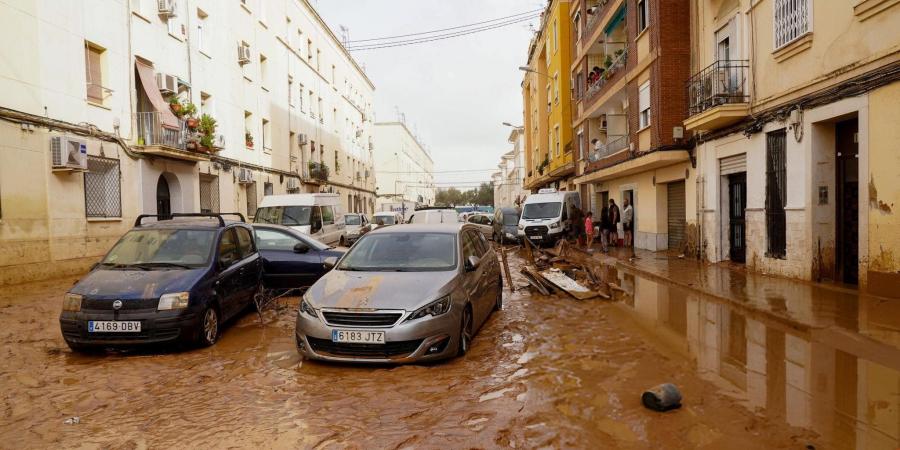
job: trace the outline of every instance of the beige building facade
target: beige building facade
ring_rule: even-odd
[[[494,186],[494,208],[509,207],[519,207],[531,191],[524,188],[525,168],[524,140],[525,128],[513,128],[507,140],[513,148],[501,156],[501,160],[498,166],[498,172],[492,174],[492,182]]]
[[[374,154],[376,165],[379,169],[377,188],[378,197],[376,205],[393,205],[387,208],[394,208],[409,204],[424,206],[433,206],[435,201],[434,164],[429,153],[417,136],[413,134],[403,120],[392,122],[379,122],[375,124],[374,131],[376,147]],[[376,210],[383,211],[385,207],[377,206]]]
[[[692,31],[692,77],[688,84],[689,114],[683,125],[696,140],[699,200],[696,212],[702,235],[701,254],[710,261],[733,260],[757,271],[804,279],[857,285],[874,294],[897,297],[900,284],[900,220],[895,209],[900,205],[900,158],[896,150],[900,121],[900,9],[896,2],[875,0],[830,2],[809,0],[696,0],[691,3]]]
[[[0,234],[0,285],[81,273],[133,225],[137,214],[214,211],[239,212],[251,218],[263,195],[293,192],[334,192],[340,194],[346,211],[374,211],[375,193],[373,115],[374,86],[306,0],[180,1],[121,0],[108,2],[17,2],[0,4],[0,34],[6,42],[18,42],[0,49]],[[217,120],[206,146],[198,145],[186,115],[178,118],[168,106],[173,97],[196,110],[195,118],[204,114]]]

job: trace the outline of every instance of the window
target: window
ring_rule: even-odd
[[[247,216],[251,217],[255,216],[257,208],[257,200],[256,183],[252,182],[246,185],[246,190]]]
[[[332,113],[332,123],[336,130],[337,130],[338,124],[338,115],[337,108],[333,108]]]
[[[268,84],[268,68],[267,59],[265,55],[260,54],[259,58],[260,64],[260,82],[261,86],[265,89]]]
[[[245,143],[247,148],[252,149],[253,147],[253,135],[252,130],[253,126],[252,121],[252,113],[248,111],[244,111],[245,125]]]
[[[264,150],[271,151],[271,145],[272,147],[271,138],[271,125],[270,121],[266,119],[262,119],[262,147]]]
[[[240,258],[245,258],[250,256],[255,253],[254,243],[249,230],[243,227],[236,227],[235,229],[237,237],[238,249],[240,253]]]
[[[88,156],[88,170],[84,175],[85,205],[85,213],[87,218],[98,218],[121,217],[121,206],[120,165],[119,160],[92,156]]]
[[[288,47],[293,48],[292,45],[292,38],[293,34],[291,31],[291,24],[292,22],[289,16],[285,16],[285,40],[288,46]]]
[[[642,129],[650,125],[651,118],[650,113],[651,102],[650,101],[650,82],[648,81],[640,86],[639,91],[639,129]]]
[[[313,45],[311,39],[307,39],[307,62],[311,64],[313,60]]]
[[[560,128],[558,124],[554,129],[554,143],[555,155],[558,156],[560,155]]]
[[[478,257],[479,251],[478,244],[475,237],[471,233],[467,232],[463,233],[462,240],[462,247],[463,261],[467,263],[468,259],[473,256]]]
[[[301,111],[301,112],[305,112],[304,91],[304,86],[301,82],[301,84],[299,84],[299,107]]]
[[[786,218],[785,214],[786,194],[786,133],[785,129],[767,133],[766,138],[766,218],[768,246],[767,256],[778,258],[786,258]]]
[[[237,240],[234,229],[229,229],[222,233],[218,249],[218,257],[220,266],[226,268],[231,266],[239,260],[239,249]]]
[[[206,26],[208,15],[202,10],[198,8],[197,11],[197,35],[196,39],[197,43],[197,48],[200,52],[205,53],[207,52],[206,43]]]
[[[317,109],[319,113],[319,121],[320,123],[324,123],[324,114],[323,101],[321,97],[318,97],[317,103],[318,107]]]
[[[552,96],[551,87],[549,84],[547,87],[547,111],[551,113],[552,103]]]
[[[637,6],[638,20],[638,33],[639,33],[646,29],[649,23],[649,17],[648,0],[638,0]]]
[[[281,231],[256,228],[254,231],[256,238],[257,245],[259,250],[280,251],[286,251],[293,252],[294,247],[298,244],[304,242],[297,238]]]
[[[337,66],[333,65],[331,67],[331,81],[332,85],[335,85],[336,81],[336,67]]]
[[[264,185],[264,196],[270,196],[274,194],[274,187],[273,183],[269,182],[265,182]]]
[[[321,73],[321,50],[317,49],[316,52],[316,70]]]
[[[311,116],[315,119],[316,117],[316,113],[314,99],[315,98],[314,94],[312,90],[310,90],[309,93],[309,98],[310,112]]]
[[[289,74],[288,79],[288,83],[287,94],[289,107],[293,108],[294,106],[293,84],[293,80],[291,76]]]
[[[555,103],[559,104],[559,79],[558,74],[557,72],[554,76],[553,83],[554,95],[554,99]]]
[[[774,5],[775,10],[774,17],[775,50],[783,47],[811,31],[809,0],[775,0]]]
[[[581,20],[580,11],[574,15],[573,20],[573,26],[574,34],[576,38],[576,40],[581,38],[580,37],[582,36],[581,27]]]
[[[103,76],[103,70],[102,66],[105,50],[86,41],[85,46],[86,91],[87,99],[90,103],[103,104],[104,99]]]
[[[177,20],[176,16],[170,16],[166,18],[166,22],[167,30],[170,35],[176,36],[176,37],[180,35],[180,27]]]
[[[334,170],[336,174],[339,174],[340,172],[340,166],[338,157],[338,153],[339,152],[335,151],[334,156]]]
[[[553,50],[555,54],[558,51],[559,45],[558,21],[554,21],[553,24]]]
[[[206,114],[212,116],[214,116],[213,106],[211,96],[210,94],[201,91],[200,96],[200,111],[201,115]]]
[[[333,211],[332,206],[322,206],[321,209],[322,217],[322,221],[324,225],[329,225],[334,223],[334,215]]]
[[[213,175],[205,174],[200,174],[199,179],[200,207],[201,213],[215,213],[220,211],[218,177]]]

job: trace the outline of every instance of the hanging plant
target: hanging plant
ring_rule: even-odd
[[[178,118],[182,117],[183,113],[183,106],[178,96],[173,95],[169,100],[169,104],[172,111]]]

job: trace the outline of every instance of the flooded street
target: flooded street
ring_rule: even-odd
[[[504,291],[504,310],[493,315],[477,335],[469,355],[439,364],[393,367],[333,365],[299,360],[293,337],[296,303],[266,313],[266,325],[248,313],[228,328],[213,348],[171,353],[117,353],[94,356],[75,355],[64,345],[57,321],[62,296],[72,279],[15,286],[0,293],[0,338],[2,342],[0,447],[157,448],[161,447],[354,448],[726,448],[896,448],[900,423],[900,306],[843,295],[780,291],[780,296],[729,303],[613,269],[625,292],[612,301],[577,301],[564,297]],[[648,411],[639,404],[642,390],[663,382],[676,383],[684,395],[683,408],[665,413]],[[518,286],[526,285],[517,270],[522,261],[514,257],[511,271]],[[709,280],[732,287],[730,280]],[[79,424],[63,423],[78,416]]]

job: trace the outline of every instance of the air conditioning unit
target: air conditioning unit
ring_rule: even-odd
[[[298,144],[301,147],[308,144],[308,138],[306,134],[302,133],[300,133],[297,138]]]
[[[57,170],[87,170],[87,150],[86,141],[62,136],[53,136],[50,141],[51,161],[52,169]]]
[[[178,90],[178,79],[176,76],[162,73],[156,73],[156,82],[159,89],[161,93],[166,94],[175,94]]]
[[[158,10],[158,15],[166,17],[176,17],[176,5],[175,0],[157,0]]]
[[[246,64],[250,62],[251,58],[249,45],[242,43],[238,44],[238,60],[239,64]]]
[[[292,190],[299,189],[299,184],[298,179],[294,178],[288,178],[287,180],[286,189],[288,190]]]
[[[238,174],[238,182],[242,184],[249,184],[254,182],[253,171],[247,168],[240,168]]]

